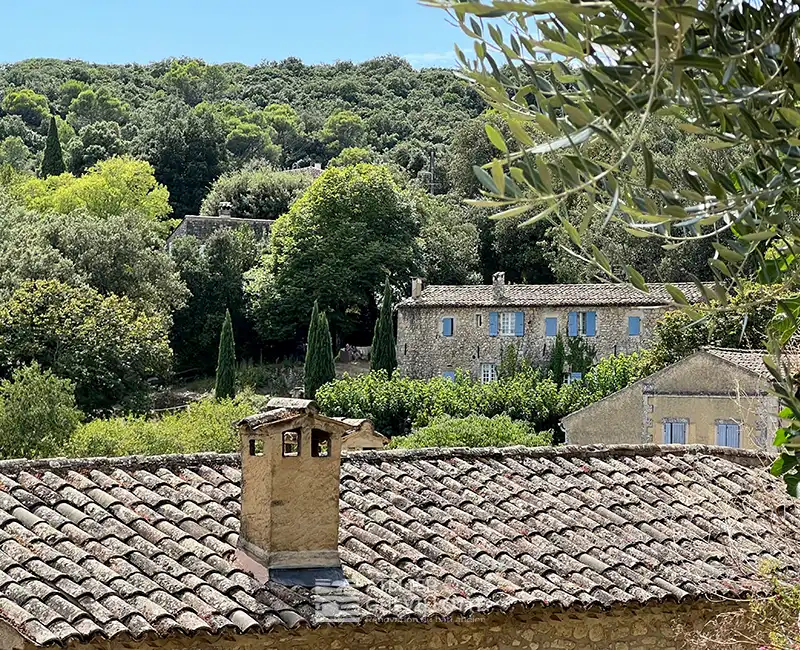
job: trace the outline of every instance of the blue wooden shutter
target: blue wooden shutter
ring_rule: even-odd
[[[637,316],[629,316],[628,322],[629,336],[640,336],[641,318]]]
[[[515,317],[515,336],[520,337],[524,335],[524,312],[516,312]]]
[[[586,313],[586,335],[593,338],[596,334],[596,312],[591,311]]]
[[[552,337],[557,335],[558,331],[558,321],[557,317],[549,317],[545,319],[545,335]]]
[[[443,335],[450,338],[453,334],[453,318],[443,318]]]
[[[499,335],[499,312],[490,312],[489,317],[489,335],[494,337]]]
[[[443,373],[443,377],[452,381],[455,381],[455,372],[453,371],[446,371]]]
[[[568,335],[572,337],[577,336],[578,332],[578,316],[577,312],[569,312],[568,317]]]

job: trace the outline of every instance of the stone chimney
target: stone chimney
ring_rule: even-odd
[[[411,289],[411,295],[412,299],[416,299],[420,298],[421,294],[425,287],[426,282],[424,278],[415,277],[417,278],[412,278]]]
[[[232,214],[232,203],[224,201],[219,203],[218,216],[223,217],[230,217]]]
[[[341,574],[341,567],[338,550],[340,461],[343,436],[353,428],[344,422],[321,416],[315,403],[309,400],[286,398],[270,399],[268,412],[246,418],[238,423],[241,442],[242,469],[240,550],[249,558],[268,570],[270,579],[297,585],[298,576]]]
[[[493,289],[493,293],[495,300],[501,300],[504,298],[505,280],[505,273],[501,271],[493,273],[492,283]]]

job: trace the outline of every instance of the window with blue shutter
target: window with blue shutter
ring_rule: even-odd
[[[451,317],[447,318],[442,318],[443,326],[442,332],[445,337],[449,337],[453,336],[453,331],[454,319]]]
[[[446,371],[443,373],[443,377],[451,381],[455,381],[455,372],[453,371]]]
[[[726,423],[722,422],[717,424],[717,439],[716,444],[720,446],[735,447],[740,447],[740,426],[736,423]]]
[[[524,336],[524,312],[515,312],[515,335],[518,337]]]
[[[585,328],[585,332],[586,336],[592,337],[596,336],[596,312],[590,311],[591,312],[586,312],[585,319],[586,324]]]
[[[578,312],[569,312],[568,317],[568,334],[570,337],[574,337],[578,335]]]
[[[641,327],[641,318],[638,316],[629,316],[628,320],[628,324],[629,336],[639,336]]]
[[[499,335],[499,312],[490,312],[489,317],[489,335],[494,337]]]
[[[546,317],[545,320],[545,335],[549,337],[553,337],[557,336],[558,330],[558,321],[557,317]]]
[[[569,377],[570,383],[576,381],[578,381],[582,379],[582,373],[580,372],[570,372]]]

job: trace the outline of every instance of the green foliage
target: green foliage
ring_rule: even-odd
[[[320,313],[318,304],[315,300],[309,324],[304,371],[304,394],[307,399],[314,399],[319,387],[335,379],[335,369],[332,344],[327,318],[324,312]]]
[[[125,157],[116,157],[96,164],[85,176],[77,177],[67,173],[47,178],[30,178],[11,187],[9,191],[31,209],[43,214],[50,213],[67,214],[81,208],[98,217],[135,212],[153,219],[163,218],[170,213],[169,193],[165,187],[155,180],[153,167],[145,162]]]
[[[384,370],[390,378],[397,367],[397,358],[392,305],[392,293],[391,286],[387,277],[384,289],[383,297],[378,318],[376,322],[371,348],[370,368],[375,371]]]
[[[56,118],[52,117],[50,122],[41,169],[40,176],[44,178],[51,176],[58,176],[66,171],[58,133]]]
[[[129,416],[94,420],[79,427],[61,451],[64,455],[76,457],[119,456],[139,454],[148,455],[206,452],[229,453],[239,451],[239,437],[234,427],[234,423],[261,410],[264,406],[263,399],[259,399],[251,393],[243,393],[234,399],[205,399],[188,405],[185,410],[160,417]]]
[[[124,123],[127,119],[129,108],[124,102],[117,97],[106,87],[102,87],[97,90],[90,88],[81,91],[69,105],[67,121],[78,131],[91,124],[101,121]]]
[[[171,256],[190,294],[184,307],[174,313],[171,341],[175,354],[176,366],[178,370],[213,373],[219,333],[226,309],[230,311],[234,337],[240,358],[255,357],[258,352],[255,332],[246,311],[243,283],[244,276],[259,260],[263,248],[249,227],[236,230],[218,230],[202,243],[195,237],[180,238],[173,242]]]
[[[439,416],[426,426],[414,431],[411,435],[393,438],[390,448],[455,447],[503,447],[516,445],[533,446],[545,446],[553,444],[551,432],[537,433],[526,423],[516,422],[504,414],[492,417],[471,415],[464,418],[452,418],[448,416]]]
[[[0,457],[5,458],[26,458],[55,456],[79,424],[83,415],[75,406],[74,386],[72,382],[58,377],[48,370],[44,370],[34,362],[14,369],[10,379],[0,380]]]
[[[345,147],[339,154],[329,161],[328,167],[343,167],[363,163],[376,163],[376,154],[373,150],[362,147]]]
[[[221,66],[208,65],[199,59],[184,61],[173,61],[168,72],[164,76],[163,80],[165,85],[178,93],[187,104],[195,106],[205,99],[212,100],[220,97],[229,82],[226,74]]]
[[[220,335],[217,367],[216,372],[215,395],[216,399],[231,399],[235,397],[236,391],[236,353],[230,311],[226,310],[225,316]]]
[[[9,374],[15,366],[36,361],[44,368],[74,382],[78,406],[88,412],[109,409],[114,407],[141,408],[146,407],[151,391],[150,380],[164,380],[169,373],[172,355],[167,340],[168,321],[162,315],[141,313],[129,299],[112,295],[107,298],[89,287],[72,287],[54,280],[23,283],[0,306],[0,373]]]
[[[28,172],[32,170],[33,166],[33,162],[30,150],[20,136],[9,136],[0,141],[0,165],[4,166],[7,165],[15,172]]]
[[[258,329],[266,341],[288,342],[297,341],[298,335],[305,331],[305,320],[314,300],[318,300],[321,308],[330,314],[332,328],[338,342],[353,332],[370,328],[377,312],[374,290],[388,276],[393,285],[405,285],[414,265],[416,236],[419,227],[411,205],[387,168],[362,164],[352,167],[327,169],[272,227],[267,254],[261,264],[249,273],[247,287]]]
[[[322,132],[322,139],[326,144],[329,151],[336,155],[342,154],[345,150],[360,147],[363,142],[365,130],[362,118],[354,112],[345,109],[332,113],[325,123]]]
[[[57,279],[75,286],[90,286],[105,295],[127,296],[143,309],[167,312],[182,305],[186,297],[186,290],[173,264],[164,250],[163,240],[152,220],[133,214],[114,215],[104,218],[95,217],[83,211],[65,215],[42,216],[20,208],[0,191],[0,297],[6,296],[25,281],[39,279]]]
[[[553,346],[551,350],[548,365],[549,376],[560,386],[563,382],[566,374],[567,364],[566,348],[564,342],[564,338],[561,332],[557,332]]]
[[[216,180],[202,203],[200,213],[204,215],[218,215],[220,203],[227,202],[231,204],[232,215],[236,217],[262,219],[276,219],[287,212],[292,204],[311,184],[311,177],[301,173],[280,172],[261,166],[225,173]]]
[[[17,90],[7,90],[4,95],[0,106],[5,113],[13,115],[19,115],[25,122],[33,127],[39,127],[42,123],[50,114],[50,110],[48,98],[28,88],[21,88]]]
[[[371,418],[379,431],[392,437],[406,435],[413,429],[427,426],[437,417],[467,418],[472,415],[491,417],[505,415],[515,421],[525,422],[535,431],[556,430],[562,417],[630,384],[656,369],[648,355],[616,356],[600,362],[596,367],[588,371],[582,380],[560,386],[529,365],[522,364],[514,375],[501,377],[496,381],[483,384],[457,371],[456,382],[440,376],[427,380],[411,379],[395,373],[390,380],[382,370],[355,377],[346,376],[320,387],[315,398],[326,415]]]
[[[507,344],[501,354],[501,359],[498,371],[499,377],[504,378],[512,377],[517,374],[522,360],[520,357],[519,350],[515,344]]]
[[[241,389],[258,389],[259,393],[276,396],[289,396],[296,387],[303,387],[303,364],[291,359],[271,363],[257,363],[250,361],[243,361],[238,365],[236,374],[237,384]]]
[[[595,347],[587,337],[581,336],[567,336],[565,359],[570,372],[584,374],[591,368],[594,363],[596,352]]]
[[[73,137],[68,146],[69,162],[69,170],[76,175],[80,175],[101,161],[126,154],[127,148],[123,140],[121,128],[116,122],[104,121],[98,121],[84,127],[81,131],[79,137]]]
[[[660,365],[669,365],[695,352],[705,345],[763,350],[767,347],[769,326],[773,319],[780,301],[795,300],[798,294],[788,292],[779,286],[746,284],[728,299],[724,308],[712,309],[700,319],[694,318],[688,313],[676,310],[665,314],[656,325],[654,332],[655,338],[652,348],[654,360]]]

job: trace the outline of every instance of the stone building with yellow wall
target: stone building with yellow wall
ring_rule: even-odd
[[[0,650],[28,650],[56,646],[82,650],[174,650],[185,647],[224,650],[445,650],[633,650],[643,648],[678,650],[722,612],[747,608],[746,597],[768,588],[759,567],[768,559],[791,577],[800,569],[800,532],[782,483],[764,470],[765,457],[755,452],[700,446],[646,446],[476,449],[340,452],[350,424],[321,415],[313,402],[295,401],[240,422],[241,454],[0,461]]]
[[[568,444],[699,444],[749,448],[769,448],[778,424],[776,415],[780,409],[777,398],[769,394],[770,375],[762,360],[766,352],[708,347],[565,417],[560,421]]]
[[[459,369],[484,382],[497,378],[500,362],[507,347],[513,346],[519,354],[529,358],[546,360],[559,333],[566,337],[585,337],[595,350],[597,358],[637,351],[650,345],[656,323],[670,307],[671,299],[663,284],[651,284],[649,293],[644,293],[627,284],[567,284],[527,285],[505,284],[504,272],[494,274],[493,285],[426,285],[422,279],[413,279],[411,296],[398,305],[397,353],[400,372],[410,377],[426,379],[437,376],[453,377]],[[678,284],[689,300],[699,300],[700,294],[694,284]]]

